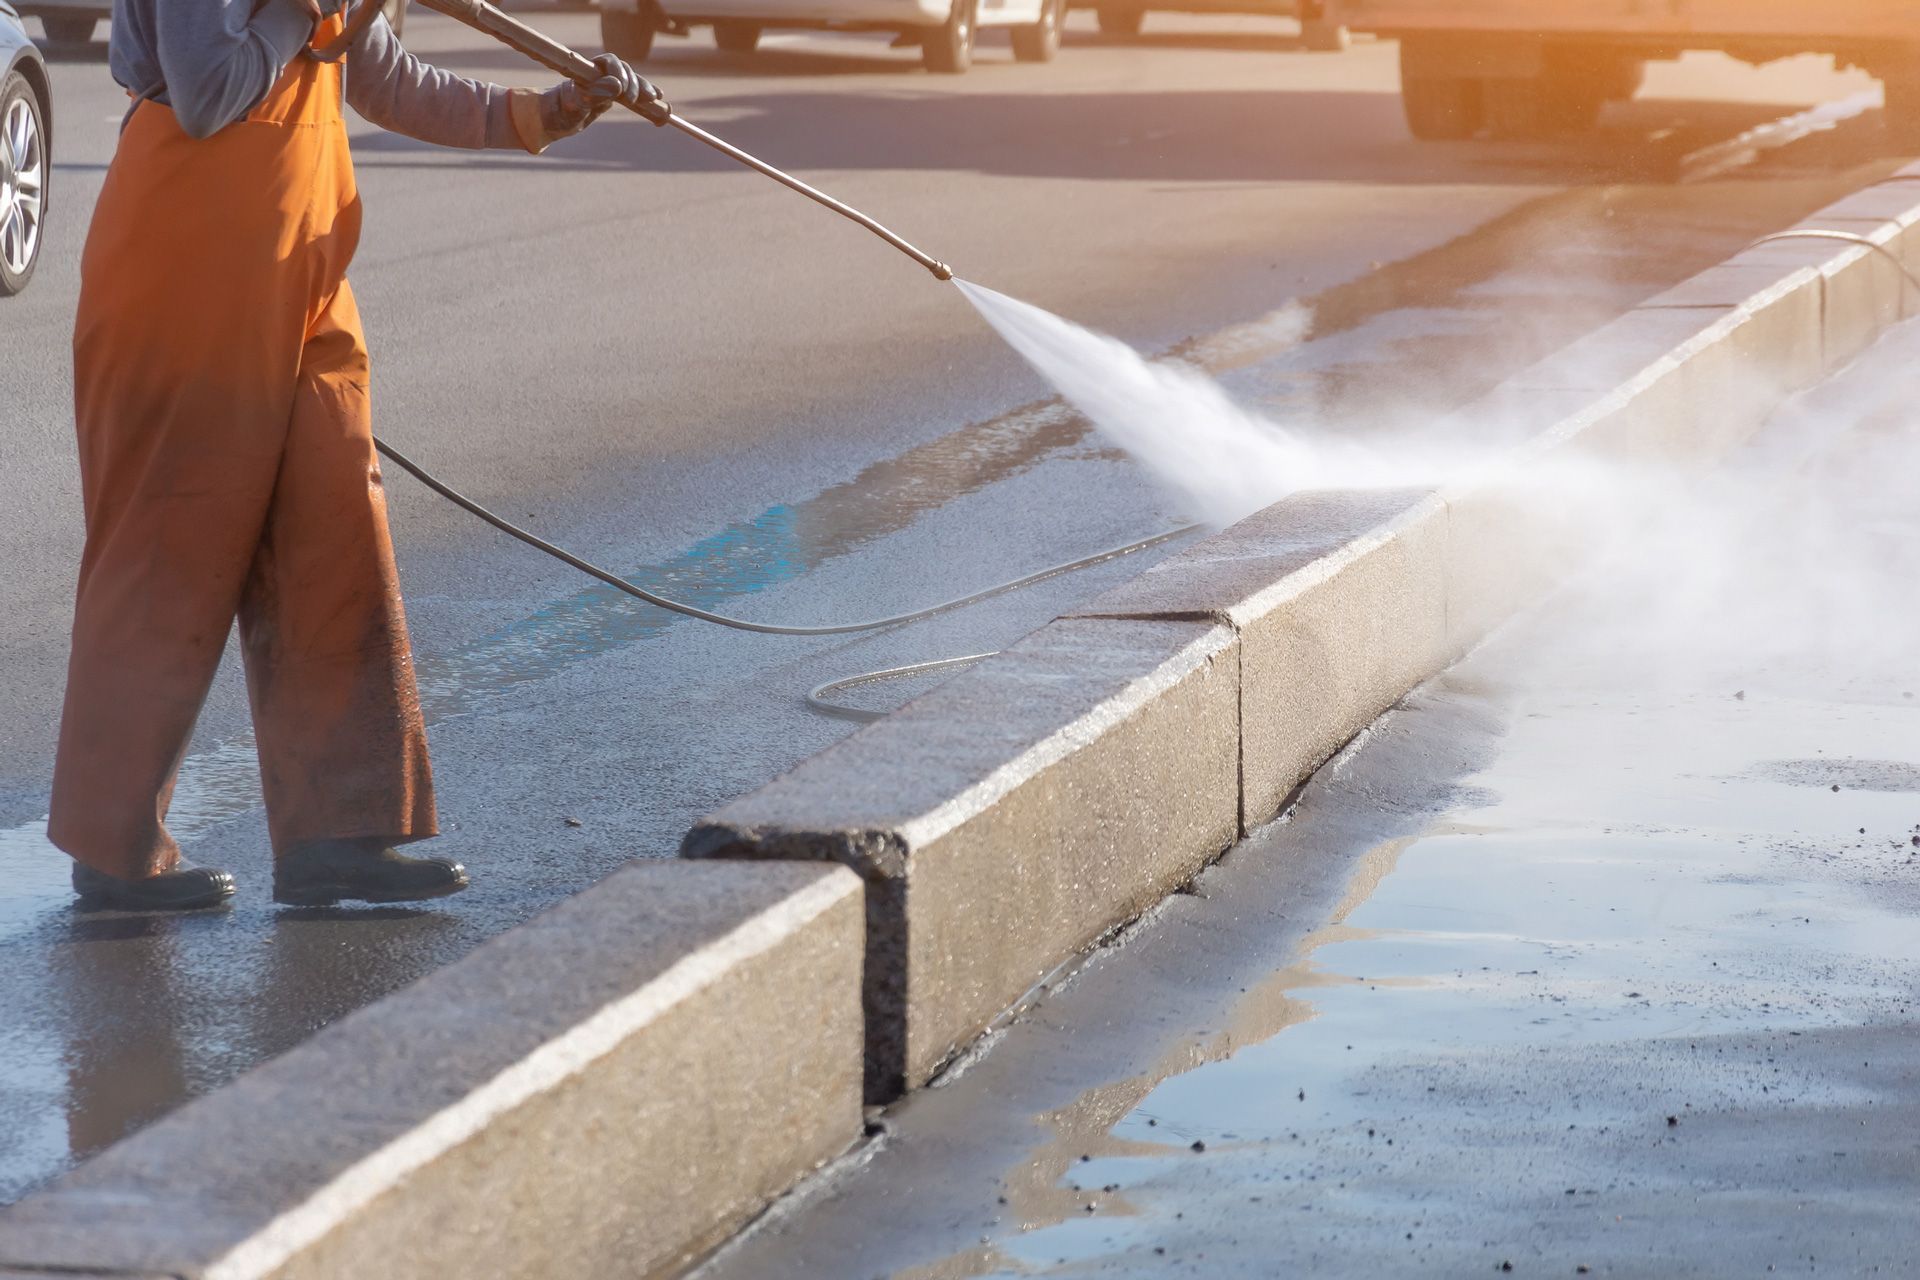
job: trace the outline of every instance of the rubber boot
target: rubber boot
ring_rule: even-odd
[[[470,882],[460,863],[443,857],[412,858],[375,842],[348,840],[310,841],[296,846],[276,862],[273,898],[280,904],[300,906],[325,906],[348,900],[375,903],[392,903],[438,898],[464,891]]]
[[[185,911],[217,906],[231,898],[235,891],[235,879],[226,871],[196,866],[182,859],[173,869],[156,875],[134,879],[116,877],[76,862],[72,870],[72,885],[83,909],[135,911]]]

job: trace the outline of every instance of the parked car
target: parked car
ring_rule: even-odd
[[[38,17],[49,41],[58,44],[84,44],[91,40],[99,21],[111,17],[111,4],[93,0],[15,0],[24,16]],[[402,30],[408,0],[382,0],[382,6],[396,35]]]
[[[1020,61],[1049,62],[1058,50],[1066,0],[600,0],[603,47],[633,63],[649,55],[656,33],[686,34],[693,26],[712,26],[715,44],[723,51],[742,55],[755,49],[763,31],[770,28],[822,29],[894,33],[897,44],[918,43],[928,71],[962,73],[971,65],[977,31],[985,27],[1010,29],[1014,57]]]
[[[111,3],[100,0],[13,0],[21,15],[38,18],[49,41],[58,44],[84,44],[91,40],[99,20],[111,17]]]
[[[1312,51],[1333,52],[1345,50],[1351,41],[1346,27],[1328,18],[1326,0],[1072,0],[1072,8],[1095,8],[1099,30],[1107,36],[1131,37],[1139,34],[1148,11],[1248,14],[1294,17],[1299,22],[1305,47]]]
[[[40,254],[42,225],[47,202],[52,114],[50,80],[42,55],[28,37],[17,10],[6,0],[0,0],[0,296],[18,294],[31,279]]]

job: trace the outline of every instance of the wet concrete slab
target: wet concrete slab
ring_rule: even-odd
[[[857,269],[871,245],[801,259],[792,195],[734,173],[686,166],[635,121],[609,125],[541,160],[432,154],[403,141],[357,136],[370,220],[357,280],[378,355],[381,427],[511,514],[657,586],[782,622],[878,614],[1127,539],[1176,517],[1144,478],[1056,408],[958,304],[913,273]],[[802,711],[797,692],[834,675],[1004,645],[1137,568],[1127,561],[896,634],[785,644],[703,632],[610,598],[394,478],[393,504],[448,829],[439,847],[475,870],[471,893],[423,911],[274,911],[240,681],[223,672],[191,755],[175,814],[197,857],[242,874],[232,912],[168,922],[70,912],[64,863],[41,838],[77,517],[64,373],[84,211],[109,154],[120,107],[97,60],[60,62],[65,208],[35,287],[6,310],[26,358],[0,362],[0,396],[26,410],[0,434],[7,521],[0,531],[0,748],[0,1201],[588,886],[632,858],[670,854],[689,822],[835,740],[846,728]],[[1616,114],[1595,157],[1527,146],[1424,151],[1402,134],[1385,46],[1337,62],[1249,51],[1236,30],[1194,47],[1081,44],[1031,97],[975,76],[960,97],[928,95],[909,54],[846,57],[835,36],[729,68],[700,48],[663,49],[686,102],[777,159],[838,174],[836,189],[911,226],[940,228],[950,257],[1064,312],[1228,373],[1236,391],[1300,425],[1365,435],[1423,420],[1744,242],[1891,168],[1872,121],[1783,150],[1733,182],[1669,188],[1641,142],[1670,128],[1699,139],[1745,128],[1833,78],[1825,68],[1762,75],[1745,103],[1684,102],[1676,86]],[[645,323],[594,331],[445,323],[446,315],[500,315],[503,277],[526,314],[575,314],[583,296],[646,297]],[[413,46],[474,74],[506,75],[512,56],[423,16]],[[1337,121],[1336,129],[1246,134],[1247,112],[1297,108]],[[1086,120],[1090,110],[1112,148],[1095,155],[1035,118]],[[593,40],[591,14],[542,17],[567,39]],[[1077,226],[1074,255],[1034,228]],[[1309,329],[1267,323],[1304,302]],[[555,207],[601,211],[556,228]],[[1227,341],[1192,340],[1225,320]],[[450,199],[473,215],[450,229]]]
[[[93,1274],[157,1272],[181,1277],[663,1275],[712,1246],[797,1178],[844,1151],[861,1133],[859,973],[863,940],[861,886],[847,870],[794,864],[750,868],[667,860],[635,863],[524,928],[509,932],[389,1000],[358,1011],[233,1085],[188,1105],[40,1192],[0,1210],[0,1265]]]
[[[1912,413],[1920,335],[1902,330],[1847,374],[1785,409],[1732,469],[1684,491],[1619,492],[1624,538],[1594,574],[1416,693],[1308,784],[1288,820],[1260,832],[1059,989],[963,1071],[894,1112],[889,1145],[864,1168],[820,1184],[712,1264],[701,1280],[777,1275],[1016,1276],[1750,1275],[1776,1271],[1905,1274],[1920,1243],[1920,932],[1920,699],[1911,663],[1920,625],[1907,585],[1920,570],[1920,516],[1904,483],[1920,454],[1920,423]]]

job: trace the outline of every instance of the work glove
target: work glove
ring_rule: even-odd
[[[660,91],[615,54],[606,53],[594,60],[597,77],[583,84],[569,80],[537,96],[520,91],[509,101],[516,129],[528,150],[537,154],[557,139],[579,133],[617,102],[632,105],[657,125],[664,124],[672,112]]]

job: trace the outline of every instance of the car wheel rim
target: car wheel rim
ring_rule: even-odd
[[[44,148],[36,115],[28,99],[16,98],[0,117],[0,260],[12,275],[24,274],[34,261],[38,246],[45,177]]]

